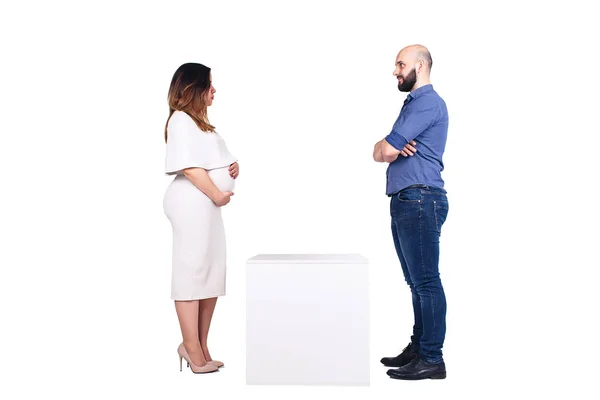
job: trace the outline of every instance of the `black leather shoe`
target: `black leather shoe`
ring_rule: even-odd
[[[380,360],[382,364],[388,367],[401,367],[411,362],[414,358],[418,356],[418,349],[414,346],[412,342],[408,346],[403,349],[402,353],[395,357],[385,357]]]
[[[436,364],[429,363],[420,357],[416,357],[415,359],[405,366],[395,369],[388,370],[387,373],[390,377],[395,379],[410,380],[433,379],[446,379],[446,372],[445,363],[443,362]]]

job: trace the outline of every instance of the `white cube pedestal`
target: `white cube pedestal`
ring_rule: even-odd
[[[369,334],[369,279],[367,258],[353,254],[266,254],[256,256],[247,260],[246,283],[247,310],[246,337],[247,347],[246,384],[297,385],[370,385]]]

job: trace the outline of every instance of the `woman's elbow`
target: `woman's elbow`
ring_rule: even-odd
[[[185,176],[189,178],[189,177],[196,176],[201,168],[195,167],[190,167],[192,168],[187,168],[182,171]]]

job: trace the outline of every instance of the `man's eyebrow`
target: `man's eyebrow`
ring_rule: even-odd
[[[397,60],[396,65],[399,64],[404,64],[404,62],[402,61],[398,61]]]

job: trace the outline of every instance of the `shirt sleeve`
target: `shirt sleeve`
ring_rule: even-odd
[[[406,113],[401,113],[394,125],[392,131],[384,138],[388,143],[398,150],[402,150],[406,144],[418,137],[422,133],[428,129],[435,121],[438,115],[438,106],[435,104],[428,104],[423,107],[414,109]]]

